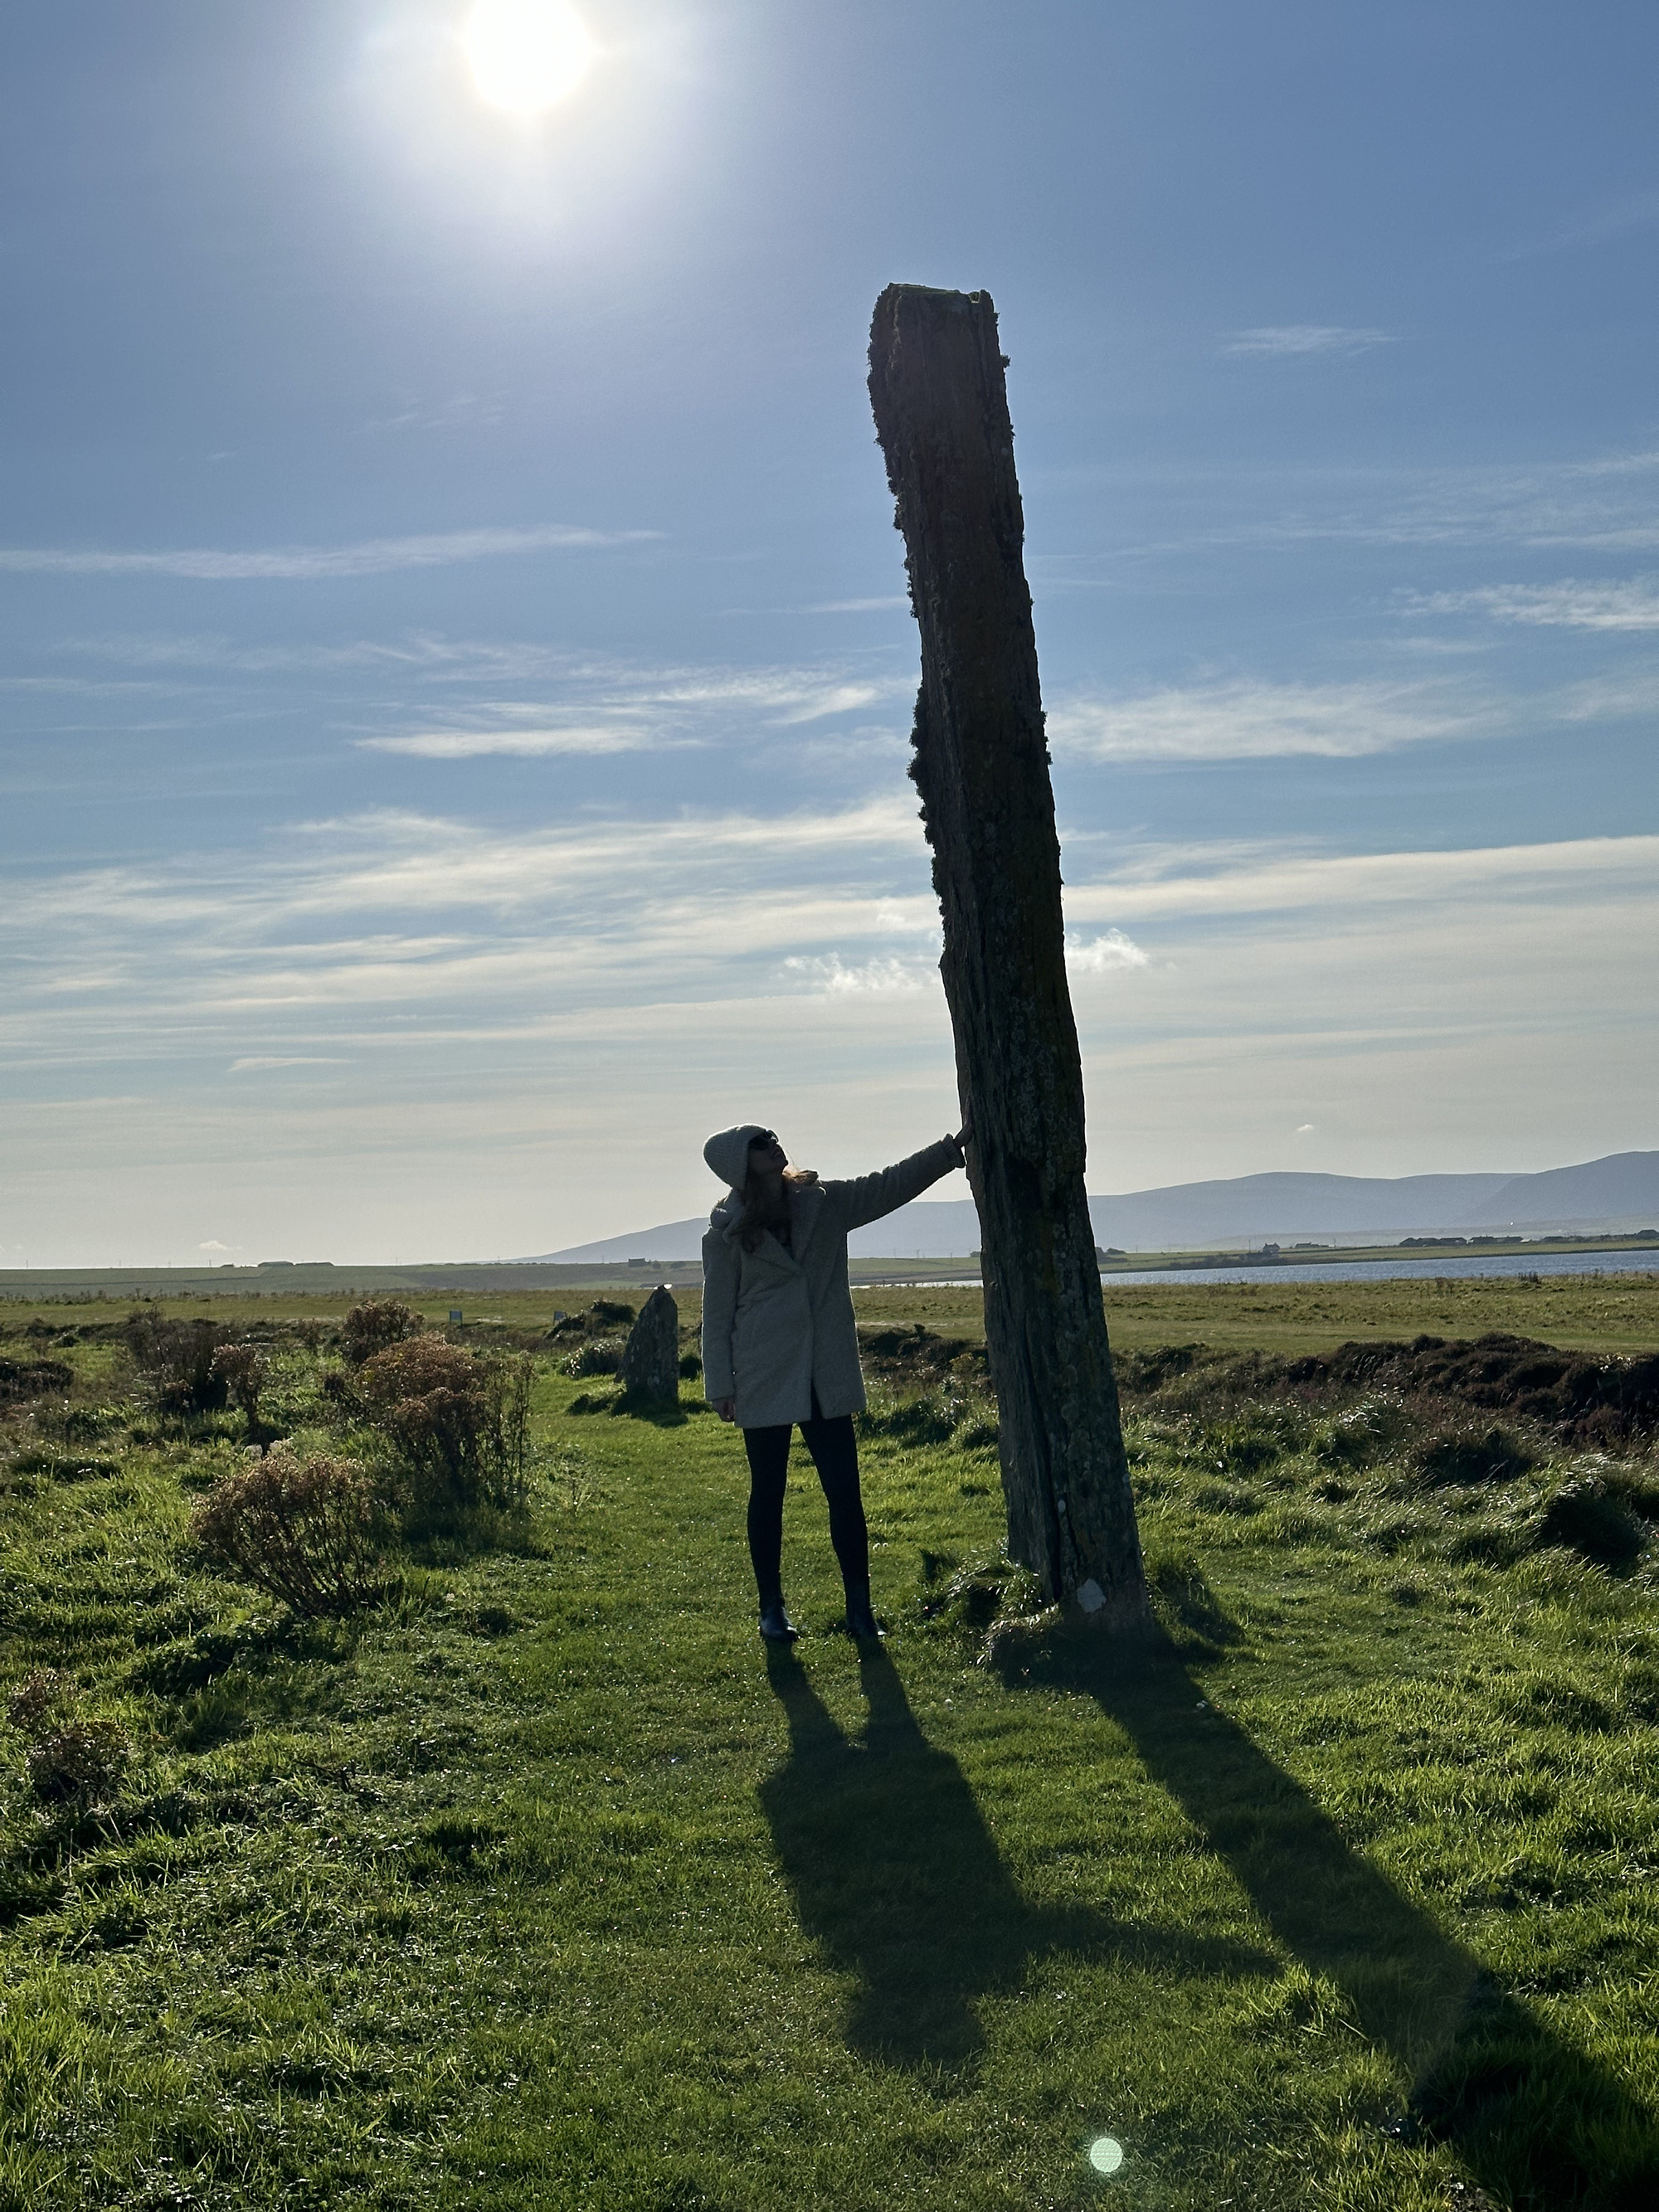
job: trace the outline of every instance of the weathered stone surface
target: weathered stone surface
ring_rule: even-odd
[[[975,1127],[968,1165],[982,1229],[988,1352],[1000,1409],[1001,1459],[1012,1554],[1038,1573],[1050,1596],[1074,1598],[1096,1621],[1129,1629],[1146,1620],[1146,1594],[1085,1187],[1084,1103],[1079,1057],[1066,973],[1059,855],[1029,591],[1023,570],[1023,519],[995,313],[990,296],[895,284],[878,301],[871,338],[870,392],[906,555],[923,656],[910,773],[920,792],[944,923],[942,973],[955,1033],[960,1094]]]
[[[666,1286],[659,1286],[647,1301],[631,1330],[623,1353],[620,1376],[629,1395],[671,1403],[678,1401],[678,1318],[677,1304]]]

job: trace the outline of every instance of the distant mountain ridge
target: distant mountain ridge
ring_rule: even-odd
[[[1498,1173],[1367,1178],[1300,1172],[1276,1172],[1165,1187],[1088,1200],[1097,1243],[1129,1250],[1157,1250],[1328,1237],[1391,1238],[1434,1233],[1557,1233],[1659,1225],[1659,1151],[1620,1153],[1582,1164],[1516,1176]],[[972,1200],[914,1202],[848,1239],[854,1255],[865,1258],[966,1255],[981,1241]],[[593,1264],[637,1259],[677,1262],[698,1257],[707,1215],[537,1255],[537,1263]]]

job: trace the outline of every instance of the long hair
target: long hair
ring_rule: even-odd
[[[818,1180],[817,1170],[790,1166],[782,1170],[781,1187],[774,1200],[763,1184],[752,1178],[744,1185],[744,1208],[738,1224],[738,1239],[744,1249],[751,1254],[757,1249],[763,1234],[789,1224],[788,1200],[791,1189],[814,1185]]]

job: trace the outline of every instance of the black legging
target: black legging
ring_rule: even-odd
[[[851,1415],[822,1418],[815,1390],[812,1398],[813,1417],[799,1425],[828,1503],[832,1543],[848,1591],[867,1589],[869,1579],[867,1533],[861,1498],[855,1437]],[[747,1525],[751,1559],[763,1607],[780,1594],[783,1508],[793,1427],[787,1425],[745,1428],[743,1433],[751,1477]]]

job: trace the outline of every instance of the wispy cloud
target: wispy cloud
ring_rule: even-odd
[[[1646,448],[1550,462],[1428,469],[1275,465],[1267,472],[1242,465],[1115,473],[1086,464],[1057,472],[1068,481],[1123,486],[1143,512],[1154,487],[1163,512],[1192,516],[1191,523],[1068,556],[1032,555],[1032,571],[1044,593],[1122,585],[1147,562],[1207,550],[1283,550],[1324,544],[1437,548],[1500,545],[1620,552],[1659,548],[1659,512],[1653,495],[1659,449]]]
[[[595,1231],[692,1209],[702,1131],[758,1109],[829,1172],[852,1172],[915,1144],[952,1091],[949,1024],[921,930],[933,920],[913,799],[840,812],[544,823],[512,834],[392,813],[318,823],[246,850],[190,853],[164,866],[23,882],[0,910],[10,988],[0,1006],[0,1038],[20,1094],[8,1110],[7,1166],[60,1209],[66,1176],[94,1182],[110,1220],[151,1185],[191,1248],[229,1224],[249,1247],[330,1250],[550,1249],[562,1242],[570,1160],[599,1161]],[[1587,1155],[1653,1141],[1639,1115],[1659,999],[1659,836],[1448,851],[1342,852],[1241,844],[1123,849],[1063,832],[1069,949],[1085,1065],[1110,1121],[1092,1147],[1094,1188],[1186,1179],[1206,1144],[1231,1146],[1226,1172],[1274,1163],[1299,1110],[1328,1145],[1374,1147],[1374,1169],[1490,1164],[1491,1128],[1549,1164],[1570,1128]],[[434,1230],[422,1196],[470,1174],[463,1202]],[[1425,1135],[1414,1115],[1423,1097],[1452,1101],[1453,1118]],[[545,1206],[549,1234],[524,1232],[525,1206]]]
[[[1222,351],[1231,355],[1286,358],[1320,356],[1352,356],[1398,341],[1396,334],[1380,328],[1304,325],[1252,327],[1235,332],[1223,343]]]
[[[660,534],[644,531],[602,531],[561,524],[542,524],[374,539],[341,546],[294,546],[262,550],[198,549],[154,551],[98,549],[0,548],[0,571],[82,575],[152,574],[197,580],[309,580],[349,577],[457,564],[549,550],[619,547],[649,541]]]
[[[1068,919],[1076,923],[1111,915],[1167,923],[1219,916],[1342,913],[1352,925],[1362,912],[1405,905],[1428,909],[1474,900],[1492,907],[1519,902],[1544,906],[1563,896],[1616,904],[1638,891],[1650,901],[1652,883],[1659,880],[1659,836],[1632,836],[1437,851],[1334,854],[1206,848],[1140,854],[1134,862],[1093,882],[1073,879],[1066,890]],[[1455,960],[1456,943],[1447,940],[1447,957]]]
[[[1656,515],[1650,479],[1659,469],[1659,451],[1646,450],[1532,467],[1451,471],[1426,475],[1401,497],[1395,487],[1378,484],[1375,503],[1324,516],[1286,517],[1268,530],[1286,542],[1324,538],[1397,545],[1474,545],[1504,543],[1538,549],[1571,547],[1604,551],[1638,550],[1659,545],[1659,516]]]
[[[769,743],[771,731],[833,722],[908,691],[908,678],[852,674],[843,668],[762,668],[743,672],[720,667],[664,669],[591,663],[567,667],[557,696],[532,701],[486,698],[447,726],[385,731],[353,737],[358,749],[430,759],[472,759],[493,756],[593,756],[734,744],[745,738]],[[826,733],[813,743],[862,752],[890,748],[893,732],[862,727]]]
[[[1650,668],[1596,678],[1564,689],[1553,702],[1563,720],[1579,723],[1625,721],[1638,716],[1650,720],[1659,712],[1659,671]]]
[[[722,617],[847,615],[909,610],[910,599],[905,592],[866,597],[840,599],[814,602],[758,605],[732,605],[720,609]]]
[[[824,615],[871,612],[908,609],[909,600],[906,594],[900,593],[875,597],[850,599],[815,603],[802,608],[803,612]]]
[[[77,923],[105,939],[109,930],[149,933],[213,925],[216,960],[230,961],[246,945],[295,935],[333,916],[403,912],[423,919],[417,938],[397,940],[424,958],[448,948],[450,938],[434,935],[434,916],[542,919],[564,943],[573,916],[637,915],[641,883],[653,884],[653,911],[705,924],[718,908],[741,919],[748,900],[759,900],[781,920],[792,903],[811,900],[824,878],[856,902],[869,931],[896,853],[908,853],[920,872],[924,854],[914,800],[897,793],[834,812],[812,808],[787,814],[687,812],[668,818],[587,818],[502,835],[446,818],[388,808],[293,828],[272,838],[257,858],[241,854],[220,865],[197,854],[161,866],[89,871],[19,889],[0,913],[0,932]],[[855,880],[860,858],[880,879],[867,889]]]
[[[415,1048],[417,1085],[444,1079],[439,1061],[471,1038],[547,1039],[583,1024],[628,1024],[643,1006],[686,1038],[729,1034],[730,1022],[686,1010],[815,995],[829,1004],[937,1002],[929,945],[894,940],[881,908],[893,897],[918,905],[927,865],[914,802],[907,794],[834,813],[696,815],[661,820],[560,822],[505,836],[448,821],[387,812],[321,823],[266,840],[262,851],[185,855],[156,868],[104,869],[21,886],[0,911],[0,939],[14,985],[0,1011],[0,1046],[19,1070],[137,1061],[156,1070],[220,1062],[231,1083],[258,1099],[262,1082],[327,1072],[356,1062],[349,1095],[375,1085],[368,1062]]]
[[[40,676],[0,675],[0,689],[48,694],[102,696],[149,692],[165,690],[167,687],[143,678],[101,679],[66,676]]]
[[[701,708],[738,707],[759,710],[780,726],[791,726],[868,708],[911,693],[915,677],[883,674],[855,677],[831,670],[763,669],[750,671],[711,669],[641,673],[629,682],[625,693],[644,704]]]
[[[392,638],[349,640],[343,642],[251,643],[216,634],[177,635],[117,633],[67,637],[58,641],[53,650],[136,667],[191,669],[232,675],[284,673],[333,675],[364,671],[433,684],[517,682],[556,677],[578,680],[611,672],[613,664],[544,644],[526,641],[455,638],[431,632],[407,631]]]
[[[1512,261],[1589,247],[1659,224],[1659,191],[1649,191],[1613,201],[1589,214],[1564,221],[1534,239],[1512,249],[1499,258]]]
[[[1094,938],[1086,939],[1069,933],[1066,942],[1066,960],[1069,973],[1091,975],[1146,968],[1150,964],[1150,955],[1121,930],[1114,927]]]
[[[380,433],[495,427],[504,419],[505,410],[501,399],[463,391],[435,402],[412,400],[392,414],[371,419],[368,428]]]
[[[789,754],[793,765],[852,768],[902,748],[915,683],[913,644],[860,647],[792,664],[653,663],[538,642],[466,638],[414,632],[387,639],[269,643],[210,634],[92,635],[56,640],[47,651],[131,668],[126,684],[190,698],[198,726],[222,726],[228,718],[303,711],[312,727],[362,753],[427,761],[606,756],[708,747],[775,749],[778,730],[798,732]],[[42,678],[43,685],[82,686],[91,679]]]
[[[1569,580],[1541,586],[1508,585],[1402,598],[1401,605],[1408,613],[1429,615],[1478,612],[1502,623],[1607,631],[1644,631],[1659,629],[1659,578],[1649,575],[1621,581],[1595,582]]]
[[[360,750],[430,759],[466,760],[495,756],[529,757],[556,756],[599,756],[695,744],[696,739],[668,737],[642,728],[602,725],[550,728],[431,731],[404,735],[356,738],[353,743]]]
[[[921,931],[937,934],[939,926],[939,908],[936,899],[931,896],[905,899],[887,898],[878,902],[874,916],[876,927],[884,933],[907,933]]]
[[[838,952],[820,956],[790,956],[781,964],[781,974],[787,981],[828,994],[912,993],[924,989],[937,972],[928,964],[893,956],[878,957],[862,963],[845,963]]]
[[[293,1067],[347,1065],[346,1061],[338,1056],[289,1054],[286,1055],[245,1055],[232,1060],[228,1072],[234,1073],[267,1072]]]
[[[234,673],[322,673],[361,670],[398,673],[424,683],[494,684],[556,679],[591,700],[615,707],[635,705],[717,711],[734,707],[772,715],[781,724],[813,720],[913,696],[916,679],[908,646],[903,673],[890,666],[890,654],[850,653],[842,659],[796,665],[650,664],[527,641],[461,638],[413,630],[390,639],[357,639],[341,643],[252,644],[213,634],[173,635],[111,634],[66,637],[57,643],[57,651],[148,669],[178,666]],[[539,714],[551,712],[546,703],[518,702],[514,709]]]
[[[318,825],[270,844],[263,855],[189,856],[156,871],[106,870],[21,887],[0,915],[15,982],[0,1018],[0,1042],[19,1062],[197,1060],[220,1051],[235,1077],[332,1066],[453,1036],[552,1036],[576,1020],[650,1026],[645,1009],[757,1004],[776,994],[875,1004],[935,998],[932,908],[913,802],[898,799],[830,815],[723,816],[546,827],[506,836],[423,817],[384,814]],[[1538,916],[1528,957],[1606,963],[1606,945],[1644,944],[1645,921],[1608,935],[1610,914],[1654,907],[1659,836],[1458,851],[1346,854],[1255,848],[1143,851],[1091,878],[1086,843],[1068,845],[1067,963],[1078,980],[1140,974],[1161,994],[1217,946],[1263,928],[1285,937],[1382,939],[1400,928],[1436,931],[1453,969],[1462,953],[1457,911],[1479,908],[1496,946],[1505,912]],[[1544,915],[1579,912],[1559,953],[1547,953]],[[1152,925],[1176,957],[1152,959],[1141,935]],[[1375,945],[1353,956],[1372,975]]]
[[[1171,687],[1112,700],[1073,696],[1049,710],[1047,726],[1058,750],[1098,760],[1219,760],[1298,756],[1353,757],[1471,733],[1480,725],[1475,714],[1425,685],[1365,682],[1322,685],[1270,683],[1245,678],[1200,686]]]

